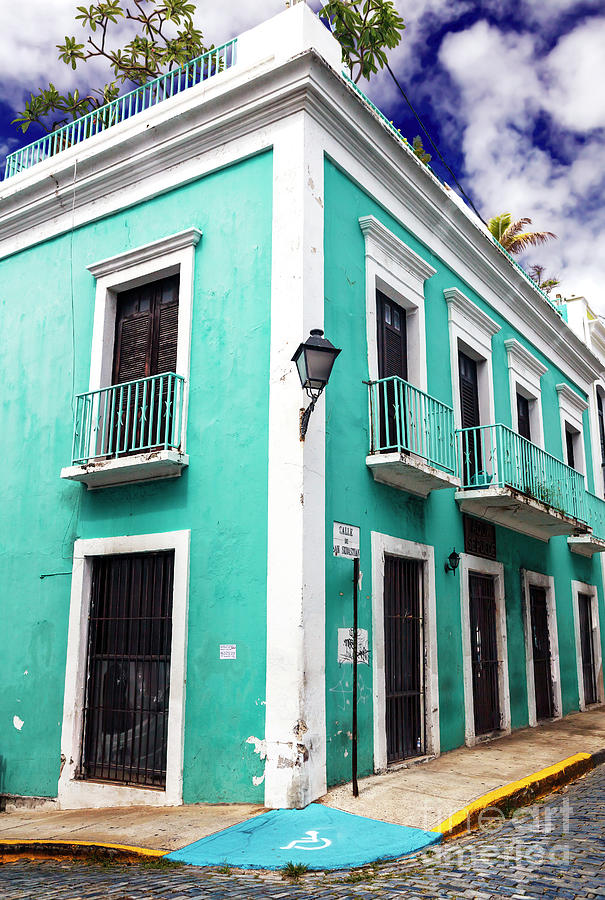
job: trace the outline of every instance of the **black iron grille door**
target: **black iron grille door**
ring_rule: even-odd
[[[470,572],[469,579],[472,673],[475,734],[483,735],[501,728],[499,696],[499,666],[496,624],[496,611],[494,578]]]
[[[422,564],[418,561],[385,555],[384,606],[387,758],[388,764],[424,753],[424,661]]]
[[[99,557],[93,560],[86,691],[80,773],[84,778],[165,788],[166,776],[167,738],[174,553],[169,552]]]
[[[592,603],[590,595],[578,594],[579,620],[582,666],[585,704],[589,705],[597,702],[597,696],[594,659],[592,612]]]
[[[531,629],[532,633],[533,657],[536,715],[538,719],[553,718],[553,700],[551,670],[551,654],[548,627],[548,618],[546,593],[543,588],[530,586]]]

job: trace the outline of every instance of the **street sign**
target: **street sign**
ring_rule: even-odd
[[[333,541],[333,555],[336,557],[342,557],[352,559],[359,558],[360,554],[360,531],[359,527],[337,522],[334,522]]]

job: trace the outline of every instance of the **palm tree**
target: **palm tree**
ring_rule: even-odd
[[[529,247],[544,244],[549,240],[558,238],[555,234],[547,231],[540,232],[522,231],[526,226],[531,224],[531,219],[526,217],[513,221],[510,213],[504,213],[493,217],[488,220],[488,228],[493,237],[500,243],[503,248],[513,255],[521,253]]]

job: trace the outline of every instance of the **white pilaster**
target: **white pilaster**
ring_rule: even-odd
[[[298,113],[285,122],[274,147],[273,220],[269,426],[267,625],[267,655],[265,805],[275,808],[302,807],[326,792],[325,683],[325,503],[324,480],[325,458],[325,407],[322,399],[313,412],[304,444],[299,438],[299,413],[304,400],[297,371],[290,359],[299,343],[306,339],[311,328],[323,328],[323,154],[316,123],[305,113]]]

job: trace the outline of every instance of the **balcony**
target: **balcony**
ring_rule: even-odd
[[[456,453],[453,409],[396,376],[369,383],[370,453],[365,460],[375,480],[418,496],[426,497],[432,490],[457,487],[461,484],[456,476]]]
[[[455,497],[462,511],[545,541],[556,535],[586,535],[591,531],[587,524],[588,517],[584,476],[503,425],[496,424],[457,431],[461,486]]]
[[[598,552],[605,552],[605,500],[587,491],[585,497],[587,512],[587,521],[592,531],[591,533],[577,536],[568,537],[568,545],[573,552],[589,557]]]
[[[185,387],[183,377],[172,373],[165,373],[80,394],[76,398],[72,459],[72,465],[61,470],[61,478],[84,482],[91,489],[179,476],[188,462],[188,457],[182,452],[184,424],[184,399]]]

